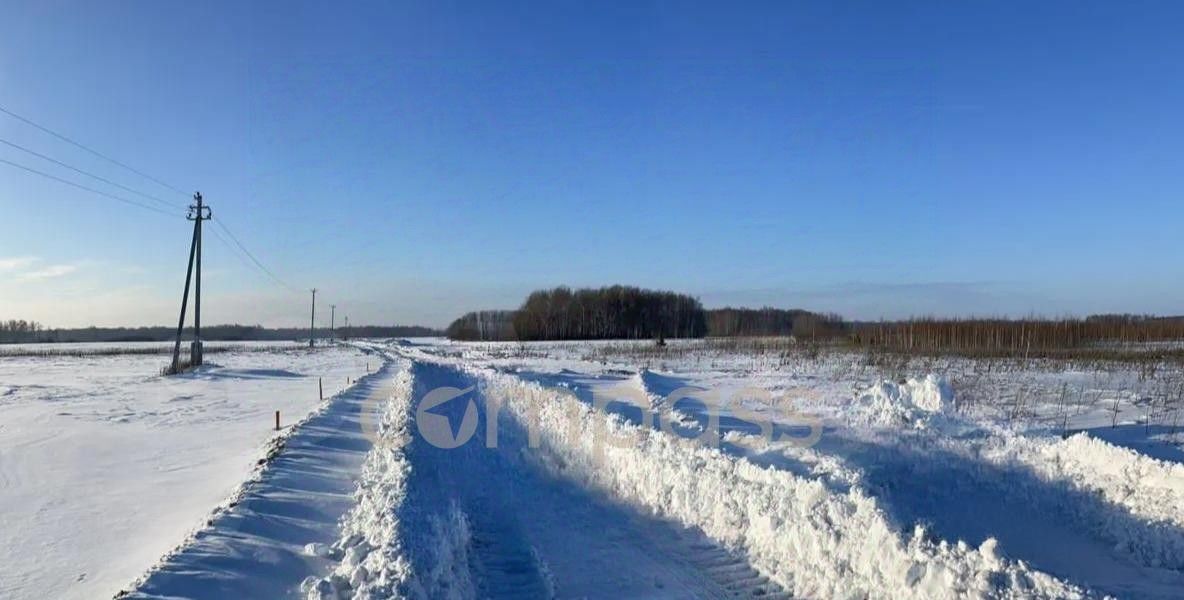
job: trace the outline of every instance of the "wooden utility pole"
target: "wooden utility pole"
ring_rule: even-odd
[[[193,266],[193,261],[196,249],[196,236],[191,240],[191,247],[188,264],[178,325],[173,355],[169,374],[176,374],[180,372],[179,354],[183,327],[189,294],[189,290]]]
[[[209,206],[203,204],[203,199],[199,191],[194,196],[195,204],[189,207],[190,211],[186,218],[195,221],[180,313],[170,372],[174,374],[181,372],[179,353],[191,281],[193,277],[194,266],[195,262],[197,266],[195,293],[195,338],[191,346],[190,366],[197,366],[202,364],[202,350],[200,338],[201,248],[201,222],[212,218],[212,211]]]
[[[331,321],[330,336],[330,340],[335,339],[335,305],[331,305]]]
[[[201,266],[202,256],[202,223],[206,218],[203,214],[203,197],[198,191],[194,196],[196,212],[195,223],[196,254],[195,293],[194,297],[195,313],[194,340],[191,345],[191,366],[200,366],[203,362],[203,357],[201,335],[201,282],[202,270]]]
[[[314,287],[311,291],[312,293],[312,304],[310,322],[310,337],[309,346],[310,348],[314,347],[315,337],[315,296],[317,291]]]

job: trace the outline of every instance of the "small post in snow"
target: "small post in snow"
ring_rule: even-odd
[[[323,401],[323,379],[322,377],[318,377],[318,383],[319,399]]]
[[[280,430],[280,411],[276,409],[275,414],[275,430],[278,431]]]

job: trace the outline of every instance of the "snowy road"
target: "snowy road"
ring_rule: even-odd
[[[446,508],[458,511],[469,524],[471,572],[477,596],[499,598],[543,597],[700,598],[748,597],[780,591],[739,557],[733,555],[700,534],[636,509],[576,483],[548,476],[531,461],[528,433],[517,420],[505,414],[498,422],[496,448],[491,449],[486,424],[490,417],[488,399],[478,391],[469,403],[453,400],[439,413],[460,424],[468,405],[476,407],[478,435],[457,449],[441,449],[417,436],[407,454],[415,466],[409,487],[435,492],[416,495],[406,508],[408,529],[429,530],[422,519]],[[414,397],[422,399],[430,390],[446,387],[461,389],[481,386],[482,382],[454,367],[417,362],[414,371],[416,386]]]
[[[387,422],[387,442],[375,450],[396,455],[398,459],[371,461],[385,473],[372,473],[371,490],[399,489],[400,494],[380,494],[372,504],[364,499],[333,554],[345,557],[335,574],[310,587],[313,597],[346,597],[366,593],[392,597],[573,598],[684,598],[785,597],[777,585],[751,567],[739,553],[727,550],[700,533],[614,500],[606,495],[548,474],[532,460],[527,433],[508,411],[497,412],[496,442],[487,435],[493,412],[482,390],[485,382],[455,366],[423,361],[413,361],[394,411],[405,419],[401,426]],[[472,390],[419,416],[437,415],[475,434],[457,447],[441,447],[406,429],[417,404],[437,389]]]

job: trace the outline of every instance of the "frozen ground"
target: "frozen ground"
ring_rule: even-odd
[[[642,344],[464,344],[420,340],[362,346],[377,371],[308,416],[253,474],[248,463],[213,470],[245,481],[232,500],[191,537],[147,521],[156,567],[134,583],[133,597],[482,598],[1072,598],[1076,597],[1175,598],[1184,587],[1184,436],[1177,431],[1179,366],[1071,365],[1035,362],[877,361],[851,354],[723,349],[680,342],[659,353]],[[102,496],[109,480],[142,490],[168,481],[168,471],[100,474],[84,489]],[[115,510],[115,521],[134,526],[139,516]],[[203,498],[205,512],[230,492]],[[118,444],[106,438],[91,453]],[[230,422],[248,414],[225,410]],[[75,525],[56,535],[79,535]]]
[[[325,349],[312,353],[287,345],[249,344],[240,351],[208,355],[209,364],[199,372],[167,379],[157,375],[167,356],[0,357],[0,539],[0,598],[108,598],[141,574],[193,530],[248,477],[274,433],[274,411],[279,409],[286,425],[302,418],[319,405],[316,377],[324,377],[326,397],[345,387],[347,377],[365,375],[367,357],[354,349]]]

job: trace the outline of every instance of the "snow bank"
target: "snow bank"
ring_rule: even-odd
[[[1000,558],[991,539],[976,549],[962,543],[932,542],[921,527],[907,533],[896,530],[875,500],[857,489],[844,493],[832,491],[823,483],[755,464],[659,431],[644,429],[598,412],[560,393],[502,374],[483,372],[486,393],[522,420],[538,427],[542,444],[535,457],[539,466],[582,485],[607,492],[615,498],[688,527],[698,528],[714,539],[746,554],[755,566],[798,596],[838,598],[1083,598],[1082,591],[1023,565]],[[931,397],[913,400],[910,389],[909,406],[933,405]]]
[[[952,414],[955,408],[955,400],[952,388],[944,378],[932,374],[920,379],[911,378],[899,383],[885,380],[866,389],[857,395],[852,404],[851,419],[854,424],[873,427],[889,427],[910,426],[918,428],[927,428],[935,416]]]
[[[1055,508],[1148,567],[1184,569],[1184,465],[1160,461],[1081,433],[1065,439],[1028,437],[1000,427],[989,427],[991,435],[980,440],[950,439],[943,436],[925,438],[926,442],[955,454],[967,453],[986,463],[1008,469],[1020,468],[1038,478],[1028,483],[1039,486],[1044,482],[1083,492],[1078,501],[1059,505]],[[918,429],[943,429],[953,422],[954,397],[948,382],[931,374],[923,379],[911,379],[899,384],[886,381],[866,389],[853,401],[851,424],[882,428],[908,426]],[[1035,500],[1048,494],[1046,489],[1007,489],[1006,494],[1030,494]],[[1009,478],[1008,488],[1027,485],[1024,478]],[[998,483],[983,473],[983,486]],[[924,468],[926,461],[918,459],[913,468]],[[914,451],[924,445],[914,440]]]
[[[390,507],[399,505],[406,494],[406,481],[410,466],[401,449],[411,434],[408,430],[408,416],[411,385],[409,370],[404,368],[394,381],[394,392],[378,426],[378,440],[366,458],[355,496],[356,504],[341,523],[341,538],[328,548],[311,545],[305,550],[310,554],[338,559],[341,564],[329,575],[321,579],[309,578],[300,586],[310,598],[346,598],[352,586],[361,587],[380,578],[396,582],[404,580],[410,570],[396,549],[388,554],[371,550],[384,547],[397,538],[398,523]]]
[[[1104,506],[1071,507],[1086,524],[1116,544],[1120,550],[1131,553],[1148,566],[1184,569],[1184,465],[1157,460],[1081,433],[1065,439],[1030,438],[1003,431],[983,450],[983,457],[997,464],[1015,463],[1021,465],[1046,481],[1056,482],[1101,498],[1107,503],[1120,507],[1135,518],[1125,518]]]

